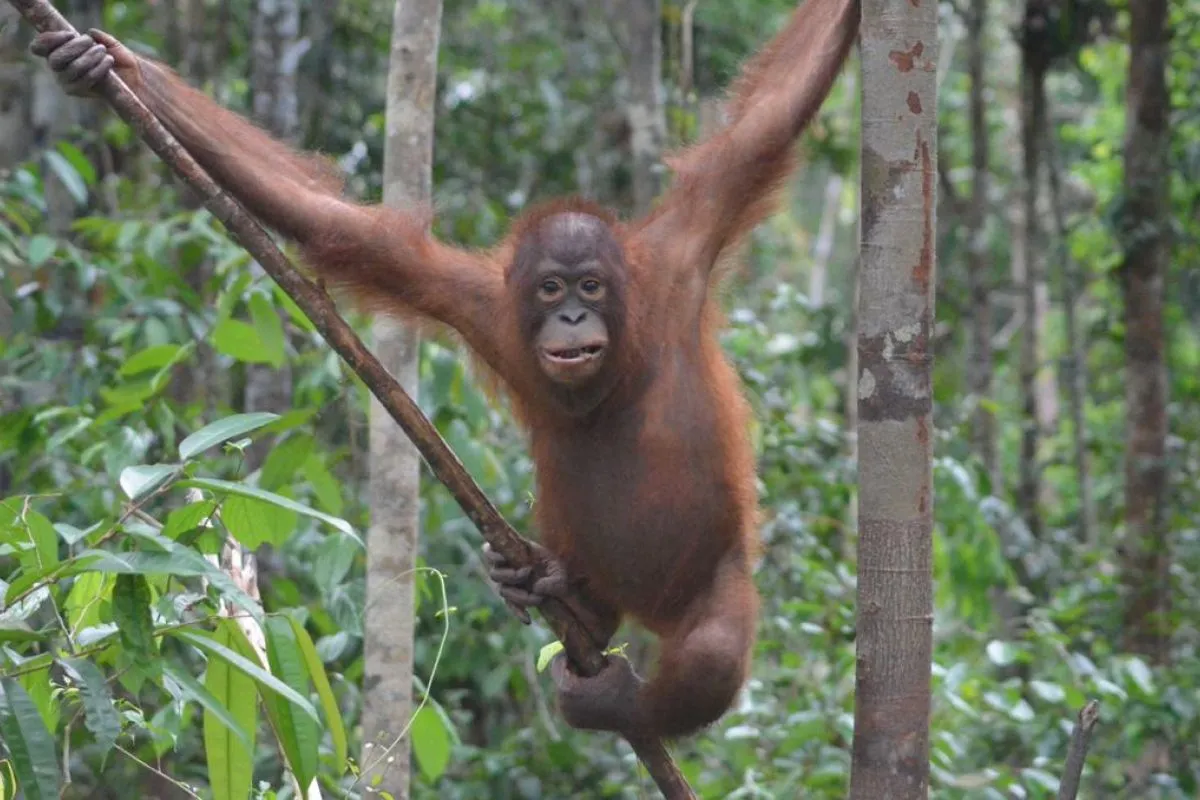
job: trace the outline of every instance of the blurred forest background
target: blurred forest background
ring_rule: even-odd
[[[327,797],[361,796],[365,760],[363,721],[381,702],[364,676],[366,533],[370,519],[368,394],[283,295],[101,102],[69,99],[26,50],[32,31],[0,3],[0,689],[1,786],[20,776],[26,797],[218,797],[292,797],[314,777]],[[1185,798],[1200,793],[1200,270],[1200,105],[1200,1],[1165,1],[1170,39],[1140,74],[1165,73],[1166,92],[1130,86],[1132,0],[946,0],[941,6],[936,402],[936,487],[932,795],[938,798],[1052,798],[1076,711],[1093,696],[1103,707],[1084,783],[1084,797]],[[712,732],[677,748],[680,764],[702,797],[843,798],[848,784],[854,679],[854,330],[859,168],[859,70],[854,56],[814,128],[799,144],[805,160],[782,212],[758,230],[726,295],[731,324],[723,338],[756,409],[765,553],[756,577],[765,600],[752,679],[740,703]],[[689,141],[719,118],[720,89],[795,7],[789,0],[664,0],[659,16],[634,13],[637,0],[444,0],[439,50],[433,183],[439,234],[470,245],[494,243],[515,211],[548,196],[577,191],[631,213],[645,202],[646,156]],[[637,797],[654,793],[623,743],[566,729],[535,661],[550,631],[517,624],[483,579],[478,533],[436,481],[421,484],[412,695],[412,796],[448,798]],[[335,156],[357,198],[380,198],[392,3],[382,0],[63,1],[56,5],[79,27],[97,24],[293,142]],[[505,515],[526,531],[533,488],[524,442],[501,407],[490,404],[449,342],[432,338],[419,349],[420,404]],[[269,668],[261,667],[229,613],[247,587],[211,566],[227,533],[256,554]],[[1126,106],[1138,92],[1144,128],[1157,136],[1128,136]],[[374,624],[405,626],[400,601]]]

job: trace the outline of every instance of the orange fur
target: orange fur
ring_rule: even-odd
[[[749,63],[732,89],[728,124],[715,136],[672,157],[676,183],[647,218],[628,223],[589,201],[569,197],[532,209],[515,221],[505,241],[483,253],[451,247],[429,235],[429,210],[364,207],[340,198],[340,182],[319,157],[298,154],[187,86],[163,67],[142,61],[135,89],[212,175],[266,223],[300,244],[306,258],[328,282],[348,289],[364,309],[441,323],[457,332],[488,372],[502,382],[529,434],[540,489],[535,514],[543,543],[560,558],[612,632],[623,614],[632,616],[664,640],[658,668],[637,697],[636,724],[660,736],[686,734],[713,722],[729,707],[749,670],[758,600],[751,576],[758,519],[754,458],[748,436],[749,406],[714,334],[723,321],[710,284],[724,253],[774,209],[777,194],[794,166],[794,141],[822,104],[857,34],[859,0],[806,0],[777,38]],[[619,244],[626,271],[616,383],[600,404],[581,415],[559,409],[516,320],[532,299],[516,295],[510,279],[517,247],[539,233],[544,222],[565,212],[580,212],[605,221]]]

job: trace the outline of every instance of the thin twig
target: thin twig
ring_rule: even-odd
[[[436,478],[442,482],[491,546],[516,567],[533,563],[530,546],[499,513],[420,409],[347,324],[324,289],[301,275],[258,222],[234,199],[226,194],[113,71],[109,73],[100,87],[103,96],[149,147],[202,199],[205,207],[226,226],[230,233],[296,303],[330,345],[356,373],[412,441]],[[591,640],[586,629],[564,603],[549,597],[539,609],[577,670],[584,675],[595,675],[606,662],[603,653]],[[660,739],[632,737],[628,741],[667,800],[688,800],[696,797]],[[75,31],[73,27],[47,0],[9,0],[37,31]]]
[[[1081,778],[1092,733],[1099,720],[1099,703],[1095,700],[1090,700],[1079,712],[1077,724],[1072,734],[1058,794],[1056,800],[1075,800],[1079,789]]]

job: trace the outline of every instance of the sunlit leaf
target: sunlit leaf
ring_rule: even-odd
[[[0,689],[4,693],[0,700],[0,732],[13,764],[13,768],[26,800],[56,800],[59,796],[60,774],[54,742],[32,700],[19,682],[11,678],[0,678]]]
[[[215,479],[199,478],[191,478],[181,482],[181,486],[206,489],[218,494],[233,494],[264,501],[281,507],[325,522],[354,540],[360,547],[364,545],[349,523],[343,519],[320,512],[298,502],[274,493],[243,484]]]
[[[211,423],[188,436],[180,443],[179,450],[181,460],[187,461],[208,449],[260,428],[278,419],[279,415],[267,412],[255,412],[229,416]]]
[[[49,236],[39,234],[30,238],[28,242],[26,258],[30,267],[35,268],[41,266],[53,256],[57,248],[57,240]]]
[[[255,292],[247,299],[253,325],[262,348],[261,355],[266,362],[275,367],[281,366],[285,358],[285,341],[284,330],[280,317],[264,294]]]
[[[241,800],[249,795],[253,774],[253,756],[257,730],[257,717],[256,686],[251,678],[219,658],[209,658],[204,686],[219,705],[211,709],[206,707],[203,722],[205,753],[214,800]],[[223,619],[218,622],[214,635],[215,641],[229,648],[234,647],[234,640],[228,629],[236,624],[232,619]]]
[[[296,528],[298,520],[297,512],[269,502],[240,495],[234,495],[225,499],[221,507],[222,519],[232,536],[246,548],[253,550],[263,544],[282,545]]]
[[[129,498],[135,502],[143,499],[156,491],[166,484],[179,471],[177,466],[161,464],[154,465],[141,465],[128,467],[122,470],[119,480],[120,486]]]
[[[270,359],[256,329],[248,323],[233,319],[223,319],[214,329],[211,336],[213,346],[220,352],[246,363],[270,363]]]
[[[301,786],[306,788],[317,773],[320,737],[318,720],[297,712],[294,706],[283,698],[276,695],[263,695],[264,705],[272,721],[272,726],[289,763]],[[297,644],[293,628],[286,619],[277,616],[267,617],[264,626],[268,657],[272,673],[294,690],[307,694],[309,685],[304,658]]]
[[[175,344],[164,344],[151,346],[140,351],[125,360],[118,373],[125,378],[146,372],[160,369],[170,363],[183,347]]]
[[[184,640],[226,661],[233,667],[241,671],[256,681],[259,686],[287,699],[315,721],[319,721],[316,711],[309,701],[283,682],[254,662],[200,632],[181,628],[165,631],[170,635]]]
[[[312,681],[318,693],[323,711],[333,744],[338,770],[344,770],[347,764],[348,745],[342,716],[323,664],[312,641],[304,627],[294,617],[288,616],[296,644],[304,660],[308,676]]]
[[[431,782],[438,780],[444,773],[449,763],[452,740],[448,723],[432,704],[426,704],[415,714],[410,731],[413,751],[421,771],[427,780]]]

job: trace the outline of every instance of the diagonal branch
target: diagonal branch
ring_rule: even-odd
[[[300,274],[257,221],[233,198],[224,192],[114,72],[110,72],[100,88],[107,101],[163,161],[201,197],[205,206],[309,317],[318,331],[366,385],[413,442],[437,479],[442,482],[491,546],[515,566],[531,564],[531,548],[496,509],[420,409],[347,324],[323,289]],[[581,674],[592,675],[600,670],[605,661],[602,651],[593,644],[585,628],[565,604],[550,598],[539,608],[551,629],[563,644],[569,659]],[[696,797],[660,739],[630,738],[630,744],[667,800],[688,800]],[[71,24],[46,0],[9,0],[12,5],[39,31],[75,31]]]

